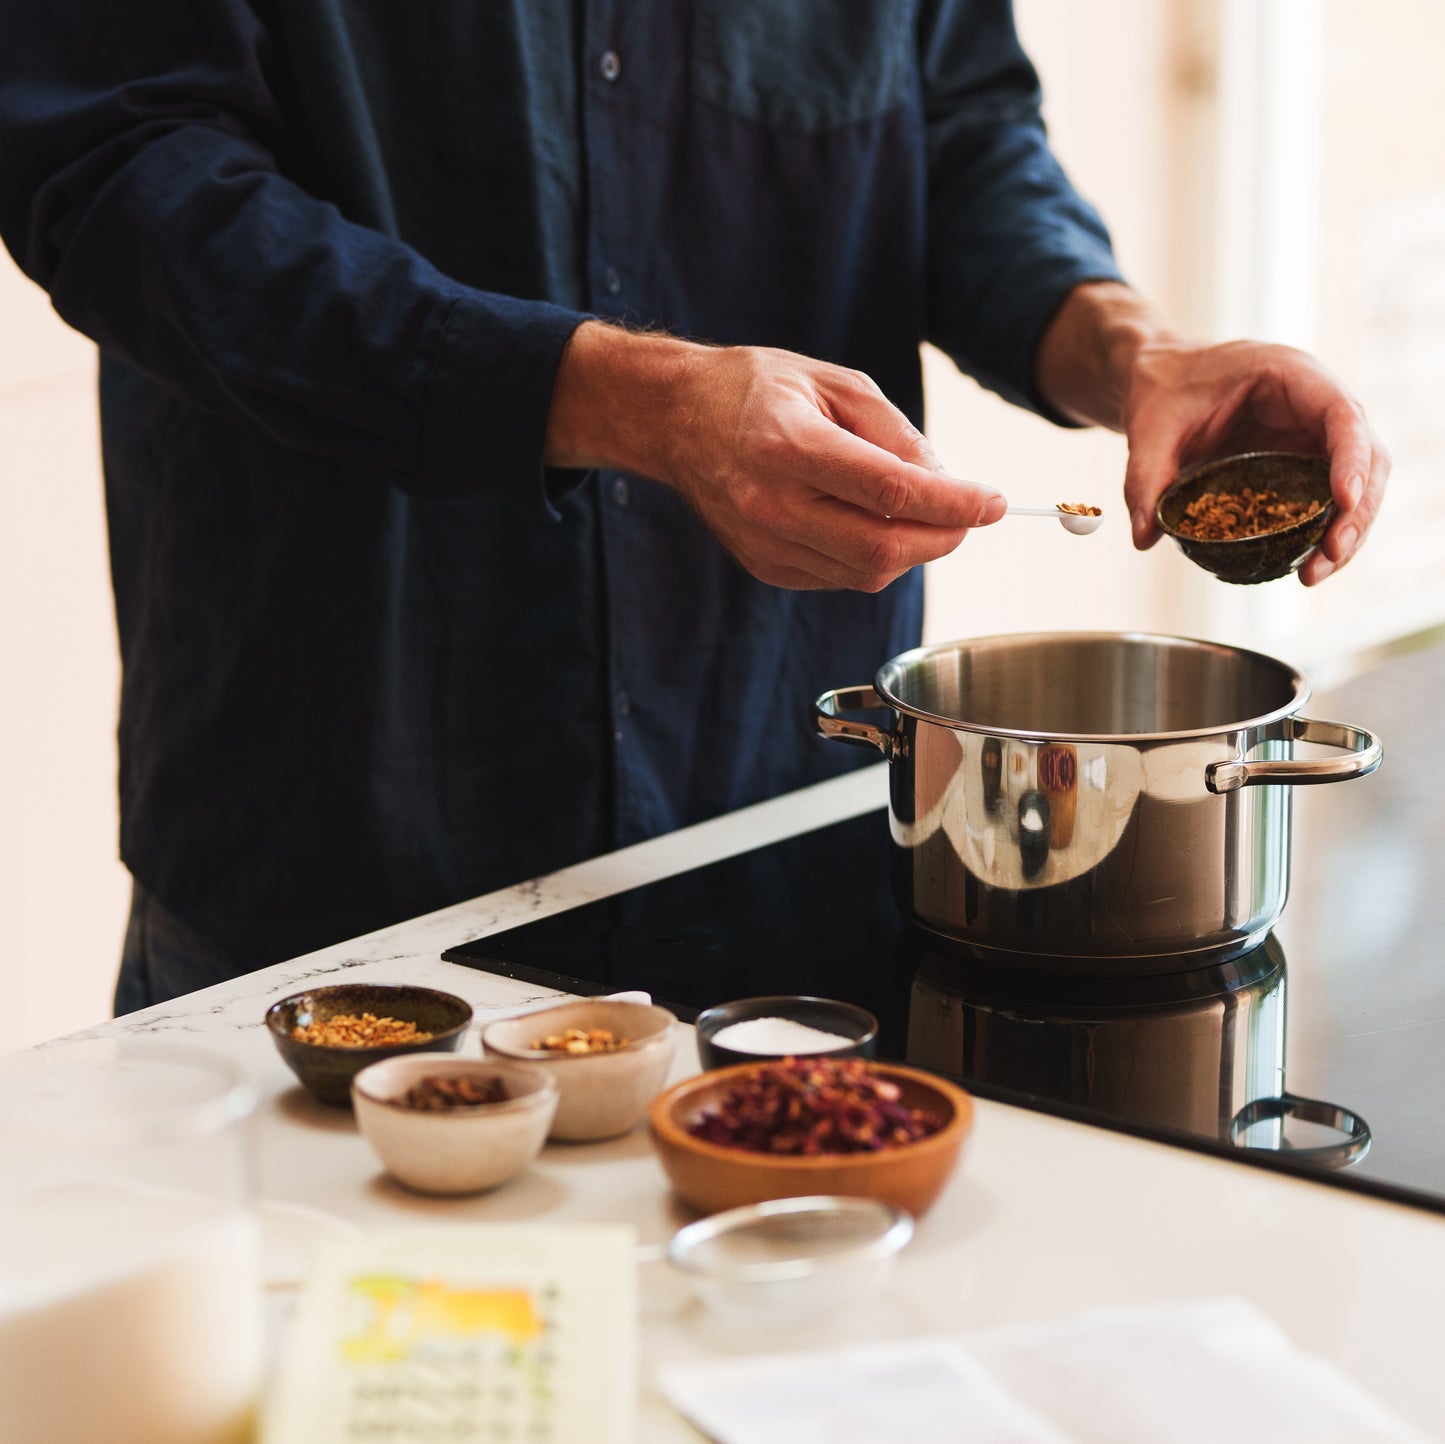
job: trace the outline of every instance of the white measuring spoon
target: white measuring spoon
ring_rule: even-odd
[[[1076,535],[1086,535],[1091,533],[1101,525],[1104,519],[1102,513],[1095,515],[1085,515],[1063,511],[1056,507],[1040,508],[1020,507],[1009,505],[1004,515],[1040,516],[1056,518],[1066,530]]]

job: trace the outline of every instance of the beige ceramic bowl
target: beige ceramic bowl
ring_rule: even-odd
[[[641,1121],[665,1083],[673,1058],[678,1027],[674,1014],[657,1005],[599,999],[570,1003],[484,1026],[481,1036],[484,1052],[518,1067],[555,1077],[560,1096],[550,1138],[565,1141],[592,1141],[623,1134]],[[569,1028],[606,1029],[630,1042],[615,1052],[573,1055],[535,1049],[534,1042]]]
[[[436,1194],[466,1194],[490,1189],[515,1175],[540,1153],[558,1105],[558,1091],[551,1079],[537,1072],[481,1059],[464,1059],[443,1055],[389,1058],[366,1067],[352,1081],[353,1106],[358,1125],[387,1171],[404,1184],[419,1191]],[[467,1078],[480,1082],[500,1077],[508,1095],[506,1101],[434,1111],[417,1110],[401,1101],[410,1089],[428,1077]]]

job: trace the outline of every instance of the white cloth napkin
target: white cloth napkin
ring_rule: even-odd
[[[1289,1444],[1438,1444],[1394,1415],[1332,1364],[1295,1347],[1276,1323],[1245,1300],[1224,1299],[1092,1312],[1047,1325],[673,1366],[661,1372],[658,1382],[669,1402],[718,1444],[875,1444],[883,1440],[908,1440],[912,1444]]]

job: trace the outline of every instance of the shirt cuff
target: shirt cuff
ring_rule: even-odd
[[[574,330],[589,316],[548,302],[526,301],[479,291],[463,291],[454,297],[442,325],[428,379],[422,429],[422,473],[412,490],[434,499],[456,499],[488,494],[544,520],[560,519],[551,497],[557,495],[557,474],[542,462],[552,392],[561,356]]]
[[[1082,424],[1052,407],[1038,387],[1035,374],[1035,357],[1044,333],[1072,289],[1084,283],[1107,281],[1125,281],[1109,249],[1101,246],[1097,252],[1058,256],[1024,265],[1021,274],[1012,271],[1002,284],[1008,287],[1008,305],[984,308],[994,334],[983,338],[977,352],[990,358],[988,369],[970,368],[977,379],[1013,403],[1026,408],[1060,426],[1077,427]]]

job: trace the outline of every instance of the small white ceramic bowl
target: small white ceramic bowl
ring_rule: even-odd
[[[640,1122],[664,1085],[672,1062],[678,1029],[677,1017],[661,1006],[596,998],[575,1002],[492,1023],[481,1029],[483,1051],[516,1067],[553,1076],[561,1094],[549,1137],[565,1141],[594,1141],[623,1134]],[[629,1040],[626,1047],[607,1053],[569,1054],[536,1049],[533,1044],[541,1038],[563,1032],[567,1028],[604,1029]]]
[[[352,1081],[353,1108],[360,1129],[388,1172],[407,1186],[426,1193],[456,1195],[489,1190],[520,1172],[541,1151],[558,1106],[559,1091],[550,1076],[486,1059],[465,1059],[444,1055],[413,1055],[382,1060],[362,1070]],[[479,1083],[500,1077],[508,1096],[504,1101],[431,1111],[413,1108],[402,1101],[409,1090],[428,1077],[466,1078]]]

